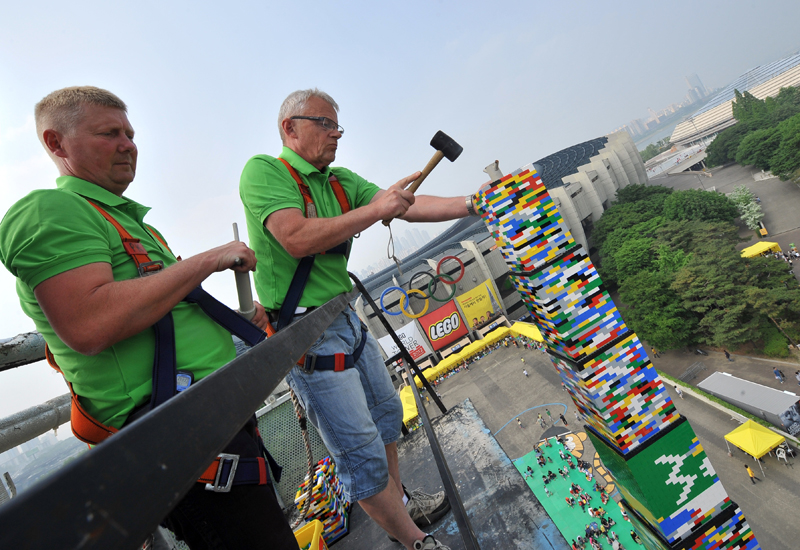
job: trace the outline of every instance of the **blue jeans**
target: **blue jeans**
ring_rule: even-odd
[[[367,332],[367,341],[356,365],[342,372],[318,371],[306,375],[296,366],[287,377],[287,381],[305,409],[309,419],[317,429],[336,463],[338,474],[351,502],[355,502],[372,496],[384,490],[389,481],[388,467],[385,446],[396,441],[400,437],[403,413],[401,401],[392,383],[376,341]],[[307,352],[318,355],[351,354],[361,339],[360,320],[354,311],[347,309],[339,316]]]

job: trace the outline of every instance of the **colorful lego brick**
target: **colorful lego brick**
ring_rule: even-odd
[[[761,548],[739,506],[730,507],[730,512],[721,514],[712,521],[705,524],[700,528],[689,545],[684,545],[685,549],[700,550],[755,550]]]
[[[618,488],[632,507],[632,522],[643,521],[638,530],[647,548],[703,548],[706,541],[746,540],[748,550],[758,545],[743,517],[737,521],[730,501],[690,426],[679,415],[635,334],[627,328],[585,251],[576,244],[543,183],[531,164],[482,188],[475,196],[475,204],[511,271],[511,279],[538,324],[554,364],[579,410],[586,417],[590,434],[605,465],[618,480]]]

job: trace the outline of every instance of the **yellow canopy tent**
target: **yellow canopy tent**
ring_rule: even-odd
[[[543,342],[543,338],[538,328],[534,325],[527,323],[519,322],[515,322],[511,328],[511,332],[517,336],[524,336],[535,340],[539,342]]]
[[[749,258],[758,256],[767,252],[780,252],[781,249],[778,243],[762,241],[746,248],[741,251],[741,257]]]
[[[400,396],[403,407],[403,423],[406,424],[418,416],[418,411],[414,397],[412,388],[409,385],[400,390]]]
[[[777,434],[771,430],[749,419],[748,421],[724,436],[725,440],[755,458],[758,459],[777,447],[785,441],[785,438]]]

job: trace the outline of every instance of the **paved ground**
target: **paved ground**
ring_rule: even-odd
[[[501,348],[471,366],[469,371],[462,372],[442,382],[438,388],[447,407],[453,406],[469,397],[488,428],[512,460],[527,454],[545,431],[536,422],[537,413],[548,407],[554,415],[566,409],[570,429],[575,427],[574,406],[566,393],[560,389],[560,380],[554,368],[542,352]],[[800,535],[800,527],[795,520],[796,511],[800,509],[800,468],[782,466],[773,458],[765,458],[766,478],[756,485],[750,484],[743,466],[749,459],[737,451],[729,458],[723,435],[739,425],[730,416],[690,397],[680,400],[669,386],[669,390],[680,413],[687,416],[731,498],[741,506],[765,550],[780,550],[795,548]],[[733,363],[727,362],[722,354],[711,354],[706,358],[679,352],[671,352],[655,360],[656,367],[672,374],[680,375],[699,358],[708,367],[701,375],[706,376],[719,368],[770,385],[772,362],[736,357]],[[529,374],[527,378],[522,374],[522,357]],[[437,411],[428,405],[429,414],[435,416]],[[595,454],[589,441],[587,454]],[[523,423],[522,429],[516,424],[517,416]],[[785,370],[793,368],[789,365],[783,365]],[[783,389],[791,389],[787,383]]]

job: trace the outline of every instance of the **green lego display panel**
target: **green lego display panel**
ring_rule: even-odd
[[[588,433],[603,463],[615,477],[620,491],[628,503],[658,532],[671,544],[681,541],[699,525],[732,504],[702,447],[688,422],[681,418],[670,427],[625,458],[590,429]]]

